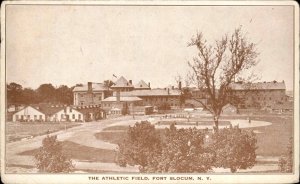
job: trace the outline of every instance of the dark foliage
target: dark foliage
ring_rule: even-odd
[[[40,147],[38,151],[35,155],[36,163],[36,165],[40,172],[59,173],[66,173],[71,172],[74,167],[71,160],[64,155],[62,151],[62,146],[60,142],[58,141],[56,136],[51,136],[47,135],[47,137],[43,139],[42,143],[42,147]]]
[[[133,165],[139,165],[142,172],[149,163],[149,159],[157,157],[154,155],[160,154],[161,146],[161,141],[159,136],[155,130],[154,125],[152,125],[148,122],[142,122],[140,123],[136,123],[133,127],[129,127],[127,134],[127,136],[121,144],[119,144],[119,149],[117,153],[117,157],[116,161],[120,166]]]
[[[223,129],[217,132],[213,133],[206,130],[200,130],[195,128],[183,129],[176,129],[174,124],[167,128],[160,137],[152,124],[148,122],[143,122],[139,123],[136,123],[134,127],[130,127],[127,133],[127,136],[119,146],[119,150],[117,152],[117,162],[120,166],[133,165],[139,165],[141,172],[155,173],[159,172],[164,173],[168,172],[173,173],[205,173],[211,171],[213,167],[231,168],[231,172],[235,172],[239,169],[251,168],[255,164],[256,154],[256,138],[253,132],[243,131],[237,127],[233,128]]]
[[[216,155],[216,160],[214,164],[216,168],[217,167],[230,168],[231,172],[235,172],[239,169],[244,169],[251,168],[255,163],[256,155],[255,150],[257,149],[256,144],[256,138],[254,133],[239,129],[238,127],[233,127],[235,128],[229,127],[231,128],[220,129],[219,131],[212,135],[212,141],[211,148],[212,152]]]
[[[24,88],[20,85],[15,83],[9,83],[11,84],[7,84],[7,99],[9,106],[10,104],[17,105],[24,104],[26,105],[40,103],[52,103],[65,104],[69,105],[73,104],[73,94],[72,89],[73,91],[74,87],[69,88],[68,86],[64,85],[62,85],[57,88],[56,88],[51,84],[43,84],[39,86],[36,90],[34,90],[30,88]]]
[[[293,138],[290,138],[289,142],[287,146],[287,150],[286,150],[285,154],[282,155],[279,160],[279,164],[278,164],[280,172],[286,173],[290,173],[293,172]]]

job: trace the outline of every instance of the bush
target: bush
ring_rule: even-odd
[[[117,153],[117,162],[120,166],[133,165],[138,165],[141,172],[174,172],[178,173],[199,172],[206,172],[210,170],[213,162],[213,155],[205,150],[203,142],[204,135],[201,130],[193,129],[176,129],[173,123],[170,128],[165,130],[163,137],[160,137],[153,126],[148,122],[142,122],[140,123],[136,123],[134,127],[129,128],[127,137],[124,140],[122,144],[119,144],[119,149]]]
[[[35,156],[36,161],[36,165],[40,172],[59,173],[64,173],[71,172],[74,167],[71,160],[64,155],[62,151],[62,147],[61,143],[57,140],[57,136],[51,136],[47,135],[47,137],[43,139],[42,143],[42,147],[40,147],[36,155]]]
[[[217,167],[230,168],[231,172],[235,172],[239,169],[251,168],[255,164],[256,154],[256,140],[254,132],[243,131],[237,127],[225,129],[221,129],[217,132],[213,134],[206,130],[200,130],[195,128],[183,129],[177,129],[173,123],[168,129],[167,127],[161,137],[159,136],[153,125],[148,122],[142,122],[140,123],[136,123],[134,127],[130,127],[122,144],[119,144],[119,149],[117,152],[117,162],[120,166],[133,165],[140,165],[140,172],[147,172],[152,173],[159,172],[163,173],[167,172],[174,173],[191,173],[195,172],[200,173],[204,173],[212,170],[212,167]],[[205,137],[211,133],[211,138]]]
[[[195,172],[200,173],[204,173],[210,171],[212,167],[214,159],[214,155],[209,152],[204,145],[204,138],[205,134],[202,131],[195,128],[193,129],[178,129],[172,124],[169,129],[165,129],[165,139],[162,148],[161,154],[159,157],[152,159],[151,163],[145,170],[148,172],[159,172],[166,173],[164,172],[175,173],[191,173]]]
[[[290,138],[289,142],[287,146],[287,150],[286,150],[285,154],[280,157],[278,165],[279,167],[280,172],[287,173],[291,173],[293,170],[293,143],[292,145],[293,141],[293,138]]]
[[[119,149],[117,155],[116,161],[120,166],[133,165],[140,165],[140,169],[141,173],[148,164],[150,158],[154,157],[154,155],[158,154],[161,149],[161,142],[158,134],[155,130],[154,125],[151,125],[149,122],[145,121],[140,123],[136,123],[133,127],[129,127],[129,130],[127,131],[127,135],[123,141],[123,142],[119,144]]]
[[[215,154],[216,157],[215,166],[216,167],[230,168],[231,172],[235,172],[239,169],[245,169],[253,167],[255,163],[256,155],[255,150],[257,149],[256,144],[257,141],[254,132],[243,131],[237,127],[234,128],[230,127],[231,128],[219,129],[219,131],[212,135],[212,139],[213,143],[211,145],[211,149]]]

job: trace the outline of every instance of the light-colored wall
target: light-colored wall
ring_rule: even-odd
[[[83,121],[84,119],[83,114],[80,112],[76,110],[71,108],[72,107],[66,107],[65,109],[61,110],[58,112],[52,115],[50,118],[51,121],[66,121],[66,117],[68,114],[69,118],[70,119],[68,120],[73,122],[77,120]]]
[[[81,105],[94,105],[101,104],[101,102],[104,98],[104,92],[94,92],[90,93],[84,92],[74,92],[74,103],[72,103],[76,106]]]
[[[30,106],[27,106],[27,107],[22,110],[21,110],[17,112],[13,115],[13,122],[19,121],[22,117],[23,115],[23,120],[31,121],[32,119],[32,121],[37,120],[41,120],[41,118],[44,122],[45,120],[45,114],[37,110]]]

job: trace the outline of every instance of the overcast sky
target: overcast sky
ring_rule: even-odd
[[[220,6],[216,7],[208,6],[135,6],[57,6],[9,5],[6,10],[6,59],[7,82],[16,82],[26,87],[36,88],[43,83],[51,83],[56,86],[63,84],[72,86],[78,83],[95,82],[101,82],[106,79],[116,80],[111,75],[123,76],[128,79],[132,79],[135,84],[141,79],[147,82],[151,82],[151,87],[163,87],[175,83],[174,76],[178,73],[184,75],[188,69],[187,62],[198,53],[193,47],[186,47],[192,36],[201,31],[208,40],[212,42],[226,33],[231,33],[241,24],[249,39],[258,44],[259,58],[260,62],[254,70],[261,76],[261,81],[285,80],[288,89],[292,89],[293,85],[293,6],[242,6]]]

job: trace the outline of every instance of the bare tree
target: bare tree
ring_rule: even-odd
[[[188,63],[194,73],[192,79],[199,89],[205,90],[209,99],[210,104],[201,104],[211,112],[214,117],[215,129],[217,132],[218,128],[218,121],[223,107],[230,102],[231,86],[236,80],[245,82],[250,81],[254,76],[252,71],[251,73],[251,68],[257,64],[257,59],[258,53],[256,50],[256,45],[248,40],[239,26],[231,36],[224,35],[221,40],[216,40],[214,45],[208,44],[204,38],[202,33],[198,33],[195,38],[192,39],[188,46],[196,46],[198,52],[198,56],[193,58],[193,61]]]

